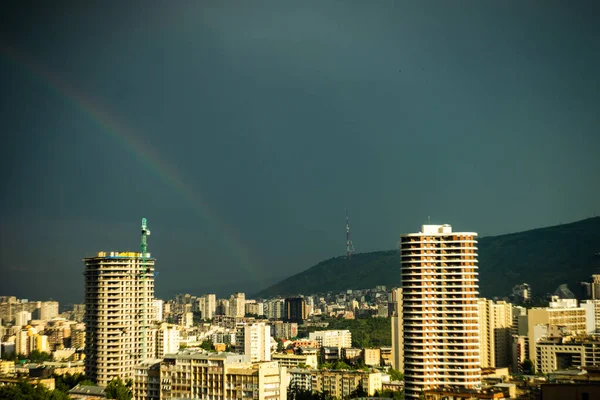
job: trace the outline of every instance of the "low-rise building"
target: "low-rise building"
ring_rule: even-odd
[[[537,342],[536,351],[536,363],[539,367],[538,371],[545,374],[574,367],[582,367],[600,365],[600,338],[592,337],[579,337],[567,336],[569,337],[551,338],[546,338]]]
[[[317,355],[306,355],[284,354],[274,354],[271,356],[271,360],[279,362],[279,365],[288,368],[298,368],[304,365],[310,368],[317,369],[318,365]]]
[[[362,356],[363,350],[358,348],[345,348],[341,350],[341,355],[344,360],[345,361],[351,363],[357,363],[361,360]]]
[[[380,349],[378,348],[367,348],[363,350],[362,354],[363,360],[365,365],[370,366],[379,366],[381,362]]]
[[[185,351],[177,354],[166,355],[160,367],[161,394],[159,398],[208,398],[212,400],[239,399],[268,400],[286,400],[287,381],[285,367],[280,368],[277,362],[262,362],[253,364],[249,362],[249,356],[227,353],[210,353]]]
[[[134,367],[133,387],[132,388],[133,400],[159,400],[160,398],[161,381],[160,374],[160,366],[161,360],[157,359],[151,359],[153,360],[148,360]]]
[[[346,398],[361,386],[366,393],[370,396],[374,395],[375,391],[381,391],[382,387],[381,373],[358,370],[315,370],[311,372],[313,373],[312,388],[312,392],[327,392],[332,396],[339,399]]]
[[[0,375],[10,375],[15,373],[15,362],[11,361],[0,360]]]
[[[336,347],[340,349],[345,348],[352,348],[352,336],[350,330],[326,330],[324,331],[317,331],[309,333],[309,339],[317,342],[320,347]]]

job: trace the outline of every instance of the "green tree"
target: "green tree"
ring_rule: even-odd
[[[51,391],[42,385],[33,385],[23,380],[19,380],[16,384],[0,386],[0,400],[68,400],[69,398],[67,394],[57,390]]]
[[[107,399],[124,400],[131,400],[132,398],[131,385],[132,383],[129,379],[127,383],[125,383],[119,378],[115,378],[106,386],[105,393]]]
[[[404,379],[404,375],[398,370],[392,369],[394,368],[389,368],[388,373],[390,376],[392,381],[403,381]]]
[[[312,400],[315,398],[314,397],[311,391],[307,389],[303,389],[299,387],[296,385],[290,385],[288,388],[287,394],[287,398],[290,400]]]
[[[212,342],[208,340],[205,340],[201,343],[200,348],[201,348],[208,351],[213,351],[213,346]]]
[[[55,385],[56,389],[62,392],[67,393],[74,387],[79,384],[91,386],[96,385],[83,374],[78,373],[74,374],[66,373],[68,374],[61,375],[53,374],[53,378],[55,379]]]
[[[283,341],[279,340],[281,341],[277,341],[277,352],[283,352],[281,351],[285,350],[283,343]]]
[[[43,352],[38,351],[40,350],[34,350],[30,352],[30,354],[26,358],[30,361],[34,363],[41,363],[45,361],[51,361],[53,360],[53,356],[49,353]]]
[[[361,382],[360,381],[355,390],[350,393],[349,398],[359,398],[366,397],[369,395],[368,394],[364,389]]]
[[[523,372],[523,374],[530,375],[534,374],[535,372],[535,368],[532,361],[528,359],[525,359],[521,364],[521,368]]]

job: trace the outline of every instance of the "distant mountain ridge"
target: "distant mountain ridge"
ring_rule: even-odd
[[[590,275],[596,271],[600,265],[600,257],[595,255],[600,252],[600,216],[576,222],[510,234],[480,238],[478,244],[480,297],[505,297],[509,295],[514,285],[525,282],[531,285],[534,297],[553,292],[560,284],[567,283],[573,294],[580,295],[580,281],[590,281]],[[361,289],[372,288],[378,285],[399,286],[401,282],[400,269],[400,257],[397,250],[355,254],[349,259],[337,257],[326,260],[302,272],[285,279],[256,293],[253,297],[257,298],[342,291],[348,289]]]

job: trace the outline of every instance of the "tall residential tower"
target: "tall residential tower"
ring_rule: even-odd
[[[153,319],[154,283],[154,269],[155,259],[151,258],[150,253],[124,252],[99,252],[96,257],[85,258],[85,321],[86,325],[85,354],[85,375],[101,386],[105,386],[114,378],[119,377],[124,380],[133,378],[134,366],[152,357],[155,353],[154,344],[149,331],[149,325]],[[145,249],[145,223],[145,219],[142,228],[142,248]]]
[[[404,360],[405,392],[407,398],[419,398],[422,391],[444,387],[454,387],[460,389],[477,389],[481,384],[479,323],[477,298],[478,294],[476,232],[452,232],[451,225],[423,225],[421,232],[401,235],[400,243],[402,278],[403,346]]]

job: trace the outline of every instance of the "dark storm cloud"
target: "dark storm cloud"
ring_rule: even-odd
[[[207,1],[203,2],[56,3],[9,9],[2,13],[0,120],[4,139],[0,157],[2,170],[0,264],[6,279],[0,280],[0,292],[73,301],[82,299],[81,258],[100,250],[137,249],[139,218],[147,216],[151,228],[150,249],[158,259],[157,294],[166,295],[178,291],[230,290],[238,284],[247,291],[344,252],[344,208],[349,208],[356,250],[393,249],[399,233],[415,230],[428,218],[487,236],[586,218],[596,213],[600,198],[598,149],[600,44],[597,2],[385,2],[255,2]],[[66,95],[9,54],[24,54],[34,64],[50,71],[102,107],[113,120],[128,126],[138,141],[158,155],[160,163],[149,163]],[[32,282],[21,284],[27,276],[10,266],[44,271]],[[206,201],[206,208],[194,203],[185,193],[195,193]],[[169,181],[176,175],[182,186]]]

